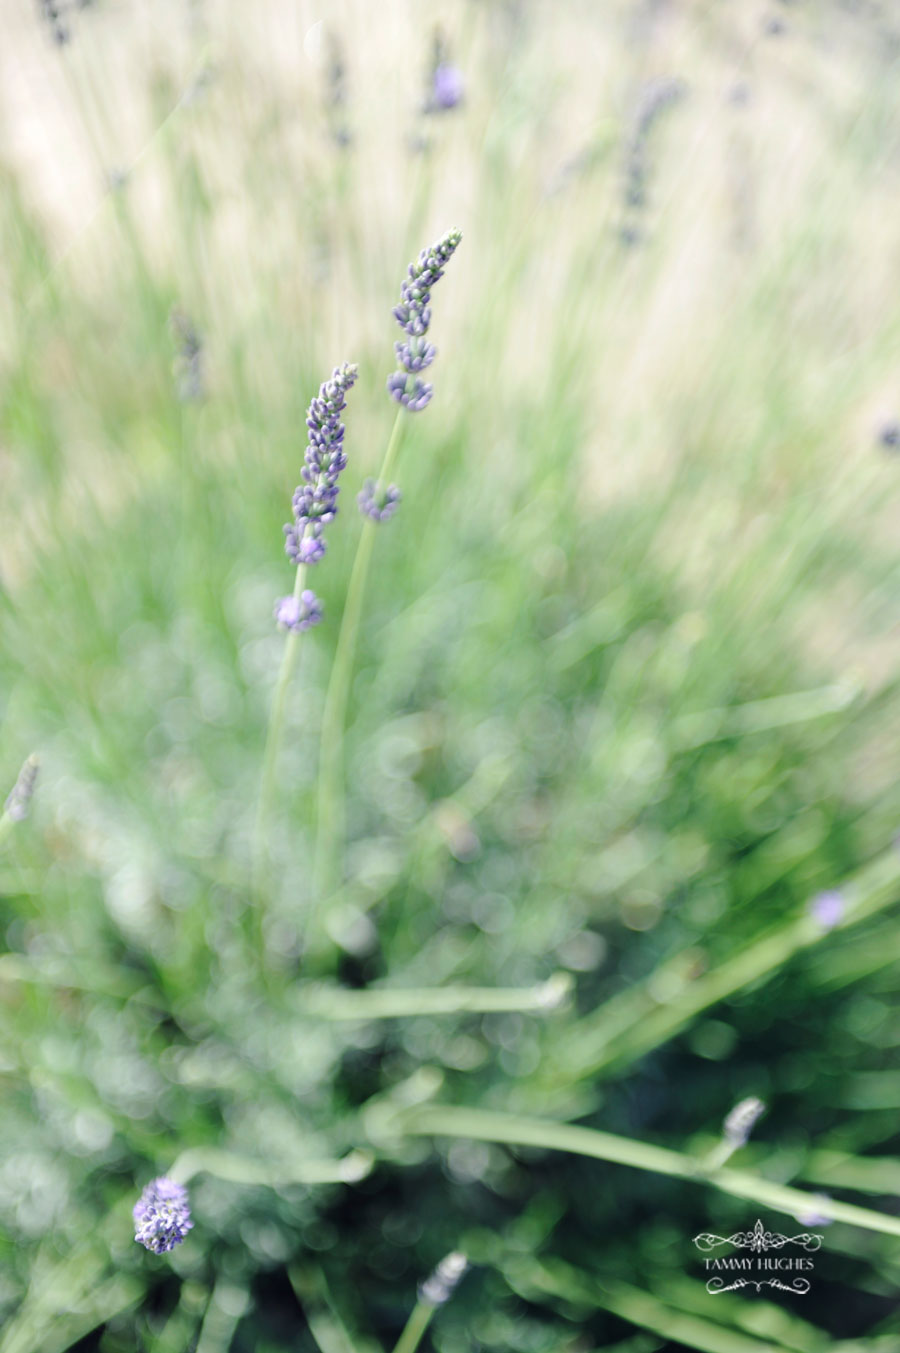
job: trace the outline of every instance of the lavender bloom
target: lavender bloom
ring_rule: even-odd
[[[461,231],[454,229],[449,231],[429,249],[423,249],[417,261],[409,265],[407,277],[402,284],[400,304],[393,309],[393,315],[408,338],[394,345],[399,369],[388,378],[387,389],[393,399],[413,412],[424,409],[432,397],[432,386],[421,380],[418,373],[433,362],[437,350],[423,338],[428,330],[431,318],[430,300],[432,287],[443,276],[444,268],[461,240]]]
[[[406,407],[412,412],[420,411],[430,402],[433,392],[433,386],[417,378],[412,379],[402,371],[392,373],[387,382],[387,388],[393,399]]]
[[[448,111],[459,105],[462,101],[464,93],[464,79],[459,68],[447,62],[440,62],[433,71],[430,95],[427,106],[427,111],[432,112]]]
[[[469,1266],[467,1258],[463,1253],[454,1251],[443,1258],[433,1273],[419,1286],[419,1302],[435,1307],[444,1304],[451,1296]]]
[[[322,539],[322,527],[333,519],[337,512],[338,476],[348,463],[343,448],[345,428],[339,417],[346,406],[345,395],[355,382],[358,374],[357,365],[346,364],[334,370],[331,380],[322,383],[318,396],[311,401],[307,415],[308,441],[301,483],[292,495],[293,521],[284,527],[286,554],[296,566],[317,563],[325,554],[325,543]]]
[[[54,0],[39,0],[39,10],[43,19],[47,24],[54,41],[61,46],[66,44],[70,37],[70,31],[63,19],[61,6]]]
[[[765,1110],[765,1104],[757,1097],[749,1097],[736,1104],[726,1117],[723,1124],[723,1134],[727,1141],[735,1148],[745,1145],[756,1123]]]
[[[358,496],[358,502],[361,513],[377,523],[389,520],[395,513],[401,500],[401,495],[399,489],[391,483],[382,494],[377,494],[377,487],[374,480],[368,478]]]
[[[154,1179],[146,1186],[133,1210],[135,1230],[135,1240],[153,1252],[160,1254],[170,1251],[184,1240],[187,1232],[193,1227],[186,1188],[165,1176]]]
[[[173,364],[177,396],[180,402],[194,402],[204,399],[205,387],[202,366],[202,341],[189,317],[181,308],[175,307],[170,314],[170,325],[179,351]]]
[[[679,79],[661,77],[650,81],[642,90],[625,151],[625,201],[626,215],[637,214],[646,206],[649,171],[649,145],[654,126],[664,111],[682,98],[686,91],[686,85]],[[630,244],[638,241],[640,234],[635,221],[627,221],[622,231],[623,241]]]
[[[37,757],[33,754],[26,759],[21,769],[16,782],[6,800],[4,808],[5,813],[11,821],[20,822],[27,817],[39,770],[39,762]]]
[[[322,618],[322,609],[320,601],[312,590],[306,589],[301,592],[299,598],[292,595],[281,598],[277,601],[274,611],[274,616],[279,627],[292,632],[301,633],[319,623]]]
[[[824,932],[830,930],[842,920],[846,910],[846,903],[841,893],[836,890],[826,890],[816,895],[809,904],[808,912]]]

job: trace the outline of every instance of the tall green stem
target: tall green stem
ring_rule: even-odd
[[[358,632],[375,538],[376,523],[365,517],[352,569],[323,712],[319,761],[317,839],[315,859],[315,877],[316,895],[320,899],[337,885],[337,864],[344,832],[343,738]],[[402,405],[398,410],[379,474],[376,492],[386,483],[397,455],[401,438],[403,410]]]
[[[415,1353],[434,1313],[434,1305],[418,1300],[395,1346],[394,1353]]]
[[[726,1193],[798,1218],[814,1211],[830,1219],[891,1236],[900,1236],[900,1219],[869,1209],[814,1195],[747,1172],[726,1168],[710,1168],[689,1154],[587,1128],[506,1113],[431,1103],[395,1113],[389,1123],[389,1130],[408,1135],[446,1136],[564,1151],[708,1185]]]
[[[274,693],[264,753],[262,775],[253,842],[252,891],[257,933],[261,957],[265,954],[262,898],[264,878],[263,857],[274,792],[279,751],[282,737],[288,689],[296,661],[299,637],[298,632],[292,631],[286,637],[280,669]],[[304,588],[306,567],[302,565],[297,568],[293,595],[298,601]]]

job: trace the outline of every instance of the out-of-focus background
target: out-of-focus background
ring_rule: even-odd
[[[0,1353],[391,1349],[416,1303],[416,1288],[449,1250],[465,1250],[473,1265],[424,1336],[434,1349],[887,1353],[900,1346],[900,1240],[842,1221],[827,1226],[811,1294],[707,1293],[692,1236],[752,1228],[759,1207],[700,1183],[454,1130],[418,1136],[384,1128],[393,1111],[418,1103],[578,1124],[707,1160],[736,1101],[757,1095],[768,1108],[734,1165],[817,1196],[900,1216],[898,929],[900,466],[900,13],[888,2],[473,0],[23,2],[0,13],[0,784],[11,787],[29,753],[42,764],[27,820],[0,820]],[[360,527],[354,495],[379,464],[395,413],[384,389],[398,332],[391,315],[408,260],[455,224],[464,239],[433,295],[434,401],[405,422],[398,515],[378,529],[344,741],[347,836],[337,891],[318,897],[310,884],[321,707]],[[314,583],[326,618],[303,639],[288,710],[261,928],[268,976],[261,993],[250,853],[263,747],[282,646],[271,605],[294,584],[281,533],[303,460],[306,405],[336,363],[348,360],[362,373],[348,400],[345,488]],[[189,1154],[194,1231],[160,1259],[133,1244],[129,1208],[145,1183]],[[812,1224],[769,1210],[766,1226]]]

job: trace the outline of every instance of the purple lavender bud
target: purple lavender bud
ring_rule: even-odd
[[[826,890],[816,895],[809,904],[808,909],[809,913],[823,931],[831,930],[842,920],[846,910],[846,904],[842,894],[836,890]]]
[[[274,616],[279,627],[294,633],[301,633],[318,624],[322,618],[322,605],[312,590],[306,589],[301,592],[299,598],[292,595],[280,598],[276,603],[274,610]]]
[[[436,67],[433,73],[429,110],[440,111],[451,110],[462,102],[464,91],[464,79],[459,68],[449,63],[443,62]]]
[[[133,1210],[135,1230],[135,1240],[151,1251],[160,1254],[170,1251],[184,1240],[187,1232],[193,1227],[186,1188],[165,1176],[154,1179],[146,1186]]]
[[[411,412],[419,411],[428,405],[431,399],[433,391],[432,385],[421,380],[407,375],[402,372],[395,372],[388,378],[387,387],[393,399],[404,406]]]
[[[27,817],[39,770],[39,762],[37,756],[33,754],[26,759],[21,769],[16,782],[6,800],[4,808],[5,813],[11,821],[20,822]]]
[[[391,483],[381,495],[377,494],[375,480],[367,479],[358,497],[358,503],[361,513],[377,523],[389,520],[395,513],[401,500],[401,495],[399,489]]]
[[[321,537],[321,527],[317,522],[307,528],[307,534],[302,534],[301,530],[295,523],[285,525],[285,551],[293,563],[298,566],[317,563],[324,555],[326,546]]]
[[[395,351],[398,363],[406,372],[411,373],[420,371],[432,363],[436,355],[436,348],[422,339],[413,337],[409,342],[395,342]]]
[[[436,354],[434,346],[424,341],[431,319],[430,301],[432,288],[443,275],[445,267],[461,240],[461,232],[455,229],[449,231],[431,247],[421,251],[418,260],[408,266],[407,277],[402,281],[400,304],[392,310],[395,318],[409,339],[394,345],[399,369],[388,378],[387,388],[392,398],[412,412],[422,410],[431,400],[432,388],[414,375],[431,364]]]

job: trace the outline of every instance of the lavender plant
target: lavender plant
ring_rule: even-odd
[[[437,349],[426,340],[431,320],[431,292],[462,239],[461,230],[452,228],[410,264],[401,287],[400,301],[392,313],[406,336],[394,344],[398,368],[387,378],[387,391],[399,406],[377,481],[368,480],[357,500],[365,519],[350,578],[324,709],[320,745],[315,880],[320,894],[334,885],[334,860],[342,833],[342,740],[351,673],[373,547],[375,526],[393,516],[401,497],[396,485],[387,482],[400,446],[403,412],[420,412],[432,399],[433,387],[421,379],[420,373],[433,363]]]
[[[308,440],[300,482],[292,497],[292,521],[284,526],[285,552],[296,569],[294,592],[275,601],[274,616],[278,627],[288,633],[276,686],[266,743],[254,851],[254,878],[257,874],[262,835],[272,796],[288,688],[296,657],[296,646],[299,635],[322,621],[322,605],[314,592],[305,586],[307,569],[321,561],[327,549],[322,530],[338,513],[339,478],[348,463],[344,448],[345,426],[340,418],[346,407],[346,396],[358,377],[358,366],[346,363],[334,369],[331,378],[323,383],[308,407],[306,423]]]

